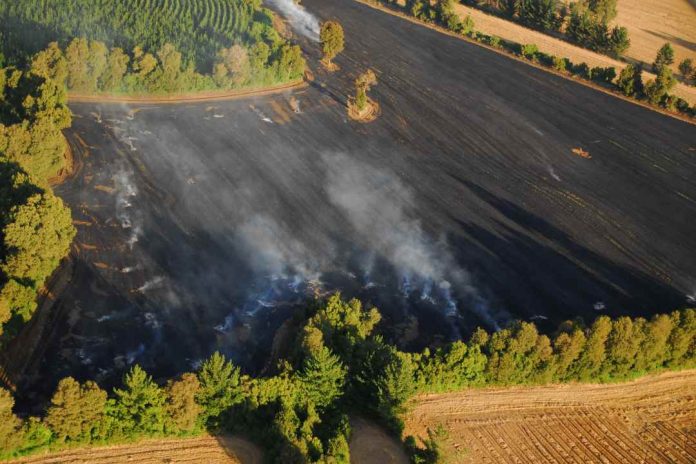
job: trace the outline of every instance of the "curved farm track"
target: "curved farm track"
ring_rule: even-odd
[[[113,464],[126,462],[136,464],[189,463],[232,464],[261,464],[263,455],[261,450],[254,444],[238,437],[217,437],[207,436],[195,438],[148,440],[136,444],[76,449],[40,456],[35,456],[11,461],[15,464]]]
[[[458,393],[424,396],[418,399],[407,420],[407,433],[425,437],[428,429],[440,424],[449,431],[444,450],[456,463],[691,463],[696,462],[696,370],[645,377],[633,382],[603,385],[564,385],[471,390]]]

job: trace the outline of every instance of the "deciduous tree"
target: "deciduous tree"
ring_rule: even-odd
[[[106,412],[107,393],[99,388],[95,382],[89,380],[82,385],[73,378],[69,377],[61,380],[51,400],[51,404],[48,409],[45,421],[59,441],[89,442],[94,438],[98,438]]]
[[[320,39],[323,55],[323,60],[330,69],[332,66],[332,61],[344,48],[344,32],[342,26],[336,21],[326,21],[321,26],[320,35]]]

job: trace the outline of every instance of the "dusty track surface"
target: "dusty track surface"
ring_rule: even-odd
[[[177,105],[122,105],[70,104],[76,116],[69,137],[77,172],[56,190],[71,206],[78,233],[74,247],[74,277],[54,308],[57,321],[46,334],[20,389],[20,404],[36,407],[41,403],[21,392],[50,393],[60,377],[94,378],[107,387],[119,381],[123,372],[137,361],[160,379],[191,369],[217,348],[247,368],[263,366],[276,330],[310,293],[338,289],[378,306],[386,316],[380,330],[409,349],[463,334],[477,325],[503,324],[511,317],[549,319],[540,326],[547,330],[566,317],[596,317],[595,303],[609,315],[661,313],[687,304],[687,295],[696,292],[696,131],[694,127],[470,44],[351,1],[305,0],[304,5],[323,19],[337,17],[346,28],[347,49],[337,60],[341,71],[329,75],[318,69],[315,81],[306,89],[247,100]],[[348,121],[345,106],[355,76],[369,66],[377,72],[380,82],[370,95],[381,105],[381,117],[367,125]],[[313,64],[318,63],[318,44],[304,43]],[[417,317],[416,328],[402,324],[408,314]],[[291,110],[291,97],[298,99],[301,112]],[[578,147],[590,154],[590,159],[573,154]]]
[[[351,463],[358,464],[408,464],[409,460],[400,443],[381,428],[372,423],[360,418],[355,418],[351,420],[351,439],[349,444],[351,455]]]
[[[647,377],[628,383],[605,385],[580,385],[474,390],[450,394],[424,396],[418,399],[407,419],[407,434],[425,436],[427,428],[442,424],[450,433],[445,442],[445,451],[458,463],[687,463],[696,462],[696,370]]]
[[[166,95],[162,96],[152,95],[83,95],[75,93],[69,93],[69,101],[72,103],[106,103],[110,102],[114,103],[131,104],[171,104],[215,102],[249,98],[280,93],[290,90],[300,88],[306,85],[303,81],[299,81],[268,87],[257,89],[244,89],[226,92],[210,92],[206,93],[202,92],[188,94]]]
[[[204,437],[200,438],[149,440],[130,445],[124,445],[77,449],[40,456],[41,455],[10,461],[14,464],[119,464],[126,462],[137,464],[190,463],[233,464],[261,464],[263,456],[260,449],[248,441],[235,437]]]

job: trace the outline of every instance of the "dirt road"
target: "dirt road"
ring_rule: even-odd
[[[407,421],[407,433],[425,436],[427,428],[441,424],[450,432],[444,449],[458,463],[642,463],[693,463],[696,459],[696,370],[645,377],[634,382],[605,385],[573,385],[474,390],[450,394],[424,396],[418,399]]]
[[[207,436],[198,438],[147,440],[137,444],[75,449],[43,456],[39,455],[10,462],[14,464],[118,464],[126,462],[134,464],[191,463],[224,464],[262,464],[262,452],[257,446],[246,440],[236,437],[219,437]]]

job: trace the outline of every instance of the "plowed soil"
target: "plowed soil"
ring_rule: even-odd
[[[126,462],[136,464],[187,463],[234,464],[260,464],[262,460],[262,453],[260,449],[246,440],[236,437],[217,437],[207,436],[198,438],[155,440],[148,440],[136,444],[102,447],[76,449],[48,455],[38,456],[11,461],[15,464],[88,464],[113,464]]]
[[[407,421],[407,433],[425,437],[427,427],[433,428],[440,424],[449,432],[443,448],[453,463],[696,463],[696,370],[647,377],[628,383],[601,385],[573,385],[474,390],[448,394],[424,396],[418,399]]]

